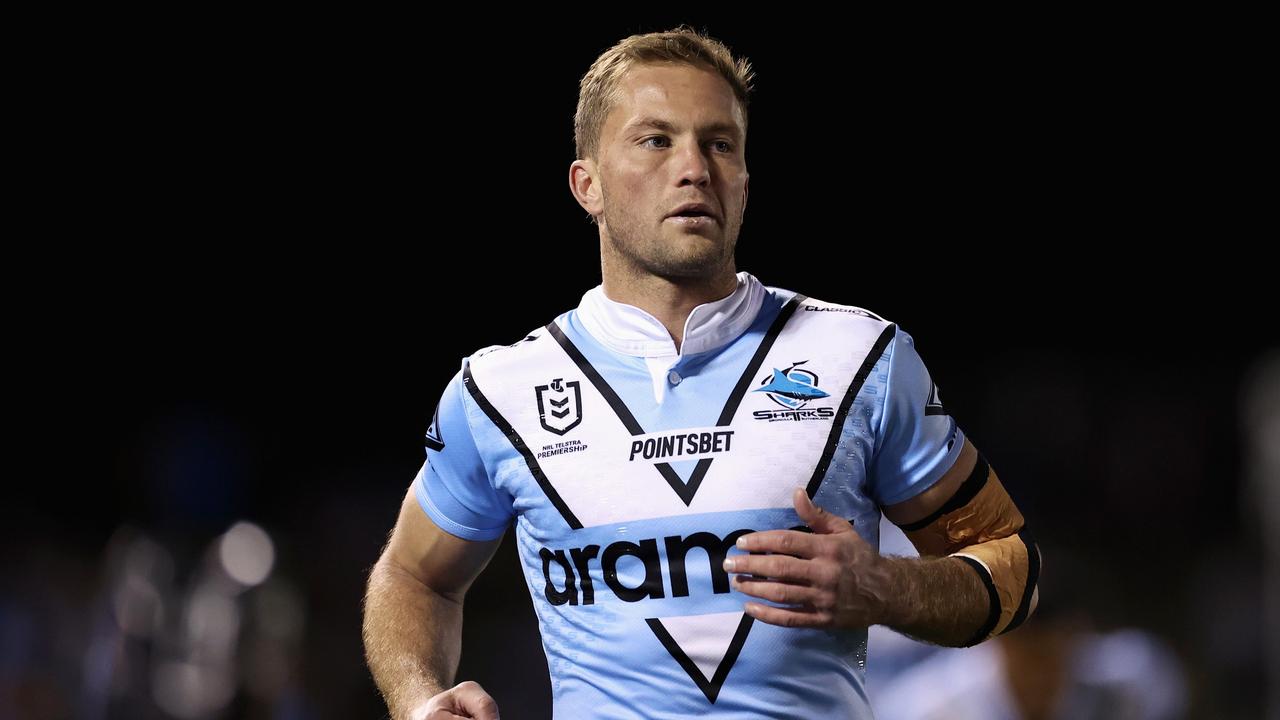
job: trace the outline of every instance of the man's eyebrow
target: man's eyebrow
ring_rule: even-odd
[[[644,127],[649,127],[670,133],[675,133],[676,129],[674,125],[662,119],[653,117],[643,117],[632,121],[625,126],[624,130],[628,131]],[[739,133],[738,127],[731,123],[714,123],[703,127],[699,130],[704,133],[716,132],[728,134],[736,138]]]

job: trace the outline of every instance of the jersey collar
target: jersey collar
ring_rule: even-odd
[[[695,306],[686,319],[680,353],[663,324],[643,309],[607,298],[601,284],[584,293],[576,314],[584,327],[595,339],[608,348],[622,354],[645,357],[661,357],[694,354],[716,349],[741,335],[753,322],[763,303],[765,288],[755,277],[744,271],[739,271],[736,289],[724,298]]]

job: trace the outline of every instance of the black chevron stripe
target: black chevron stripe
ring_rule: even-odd
[[[821,483],[826,474],[839,441],[846,418],[851,407],[867,378],[896,332],[896,325],[890,324],[882,332],[868,353],[845,394],[834,419],[824,451],[806,488],[810,498],[815,497]]]

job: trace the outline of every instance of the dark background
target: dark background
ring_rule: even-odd
[[[505,17],[501,27],[472,20],[290,18],[260,24],[224,18],[175,20],[162,32],[124,31],[59,64],[46,94],[64,111],[38,110],[58,139],[32,182],[56,183],[77,198],[51,211],[48,225],[77,239],[75,251],[49,248],[58,275],[19,305],[18,329],[31,332],[37,367],[21,378],[38,402],[23,411],[39,471],[17,479],[1,557],[12,581],[0,597],[11,630],[1,698],[50,718],[76,707],[87,666],[82,650],[104,609],[108,541],[122,532],[145,534],[170,551],[179,586],[218,535],[240,518],[261,524],[276,542],[277,570],[303,598],[306,632],[290,663],[291,711],[241,694],[228,712],[245,717],[376,717],[383,710],[363,662],[359,630],[362,587],[424,453],[420,442],[438,395],[464,355],[486,345],[512,342],[567,309],[600,280],[596,233],[566,188],[578,78],[599,53],[625,35],[693,22],[752,60],[757,76],[746,152],[753,183],[737,264],[768,284],[872,310],[910,331],[956,419],[997,469],[1041,540],[1049,575],[1060,556],[1090,569],[1066,593],[1106,627],[1141,626],[1168,640],[1188,667],[1195,707],[1245,717],[1261,708],[1261,549],[1255,503],[1242,489],[1240,398],[1252,367],[1277,344],[1273,294],[1249,214],[1262,195],[1249,176],[1257,99],[1244,75],[1252,52],[1210,24],[1059,18],[1005,31],[978,21],[961,31],[942,20],[729,20],[686,16],[618,23]],[[510,537],[469,597],[462,677],[481,680],[512,717],[549,717],[546,669]]]

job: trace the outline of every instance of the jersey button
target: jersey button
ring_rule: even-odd
[[[676,385],[680,384],[682,378],[678,372],[672,369],[669,373],[668,378],[671,384]]]

